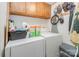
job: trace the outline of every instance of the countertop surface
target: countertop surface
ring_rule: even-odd
[[[46,37],[57,36],[62,34],[56,33],[47,32],[43,32],[42,31],[41,36]]]
[[[35,41],[42,40],[48,37],[52,37],[60,35],[61,34],[48,32],[43,32],[42,31],[41,36],[29,38],[19,39],[20,40],[9,41],[7,45],[6,44],[6,48],[9,47],[11,47],[23,44],[29,43]]]
[[[27,38],[17,40],[13,40],[12,42],[12,40],[8,42],[8,43],[6,47],[10,47],[23,44],[29,43],[35,41],[36,41],[40,40],[45,39],[41,36],[37,37]]]

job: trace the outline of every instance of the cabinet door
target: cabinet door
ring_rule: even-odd
[[[56,37],[52,37],[46,38],[46,56],[49,57],[59,57],[59,47],[62,43],[62,39],[61,36],[54,36]]]
[[[42,44],[44,44],[43,40],[38,40],[40,41],[37,41],[29,43],[22,45],[21,45],[14,47],[11,48],[11,57],[44,57],[44,45]]]
[[[26,2],[26,16],[36,17],[37,16],[36,13],[36,3],[34,2]]]
[[[51,6],[49,4],[43,3],[45,4],[44,13],[45,18],[50,18],[51,16]]]
[[[41,18],[50,18],[51,12],[51,6],[49,4],[41,2],[38,2],[37,5],[37,16]]]
[[[11,3],[10,4],[10,13],[12,14],[21,15],[25,15],[25,2],[13,2]]]
[[[42,18],[44,14],[44,4],[40,2],[38,2],[37,5],[37,17],[38,17]]]

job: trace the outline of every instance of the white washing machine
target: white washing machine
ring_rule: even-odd
[[[46,53],[45,52],[46,55],[44,56],[49,57],[59,57],[59,47],[62,43],[62,36],[58,33],[45,32],[41,32],[43,33],[41,34],[44,38],[45,36],[45,47],[46,47],[45,51]]]

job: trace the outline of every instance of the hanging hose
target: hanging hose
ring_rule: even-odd
[[[78,46],[76,46],[77,49],[76,50],[75,57],[79,56],[78,55]]]
[[[73,18],[74,11],[70,11],[69,23],[69,33],[70,31]]]

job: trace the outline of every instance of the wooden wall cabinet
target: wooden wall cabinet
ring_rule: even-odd
[[[40,3],[42,2],[38,3],[37,4],[37,16],[43,18],[50,18],[51,14],[51,6],[50,5],[46,3]]]
[[[30,16],[34,17],[38,16],[35,14],[37,13],[36,10],[36,3],[33,2],[29,3],[31,2],[26,2],[26,16]]]
[[[14,2],[10,3],[10,14],[23,15],[25,15],[25,2]]]
[[[17,2],[14,2],[10,3],[10,14],[21,15],[29,16],[39,18],[43,18],[47,19],[50,18],[51,14],[51,5],[48,4],[43,2],[21,2],[15,3]]]

